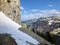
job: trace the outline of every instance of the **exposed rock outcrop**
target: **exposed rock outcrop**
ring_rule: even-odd
[[[19,11],[20,13],[20,9],[19,5],[20,7],[20,2],[19,4],[20,0],[0,0],[0,11],[2,11],[4,13],[10,18],[14,21],[18,23],[20,23],[20,16]]]
[[[0,34],[0,45],[17,45],[17,44],[13,38],[8,34]]]

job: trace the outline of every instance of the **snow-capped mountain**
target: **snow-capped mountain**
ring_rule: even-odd
[[[7,34],[11,34],[11,37],[13,37],[17,43],[19,45],[28,45],[30,44],[26,42],[29,42],[35,45],[38,45],[40,43],[38,41],[27,34],[22,32],[17,29],[21,27],[22,27],[22,26],[13,21],[9,18],[2,12],[0,12],[0,34],[7,33]]]

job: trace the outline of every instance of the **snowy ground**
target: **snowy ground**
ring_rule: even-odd
[[[19,45],[29,45],[30,42],[31,43],[35,45],[38,45],[39,43],[39,42],[27,34],[20,31],[17,29],[21,27],[22,26],[13,21],[4,14],[5,13],[0,12],[0,34],[5,33],[11,34],[11,37],[13,37],[17,43]],[[28,41],[29,43],[27,43]]]

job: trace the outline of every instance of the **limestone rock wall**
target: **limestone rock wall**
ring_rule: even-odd
[[[21,17],[19,11],[20,13],[20,0],[0,0],[0,11],[2,11],[4,13],[10,18],[14,21],[18,23],[20,23],[20,19]]]

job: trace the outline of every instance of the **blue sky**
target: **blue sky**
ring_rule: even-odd
[[[21,18],[22,21],[27,20],[33,19],[36,18],[44,17],[49,16],[53,16],[51,15],[55,16],[59,16],[60,14],[60,0],[20,0],[20,4],[21,12],[21,16],[22,20]]]

